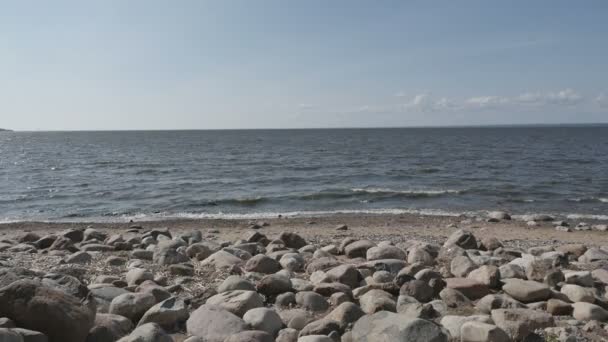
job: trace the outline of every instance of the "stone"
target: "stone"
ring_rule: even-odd
[[[478,267],[469,257],[465,256],[458,256],[451,260],[450,267],[450,271],[454,276],[459,277],[466,277],[470,272],[474,270]]]
[[[345,254],[348,258],[365,258],[366,256],[367,250],[371,248],[377,246],[373,242],[366,240],[361,240],[353,242],[347,245],[344,250]]]
[[[255,285],[249,281],[237,275],[231,275],[224,280],[220,286],[218,286],[217,291],[219,293],[236,290],[240,290],[255,291]]]
[[[75,342],[81,342],[85,340],[89,330],[93,327],[95,316],[95,300],[81,301],[74,297],[42,285],[36,281],[28,280],[20,280],[0,289],[0,317],[7,317],[15,321],[19,327],[40,332],[48,336],[50,341]]]
[[[248,311],[244,314],[243,319],[253,330],[258,330],[263,331],[267,333],[272,336],[275,336],[282,327],[283,325],[282,321],[279,315],[274,310],[267,308],[255,308]]]
[[[371,261],[375,260],[390,259],[396,259],[405,260],[407,256],[406,255],[405,251],[397,247],[388,245],[390,246],[378,246],[369,248],[366,253],[366,259]]]
[[[247,330],[247,325],[242,319],[226,310],[217,306],[205,304],[201,306],[192,313],[187,321],[186,325],[188,334],[202,338],[206,342],[222,342],[231,335]]]
[[[148,293],[125,293],[114,298],[110,304],[109,313],[123,316],[135,323],[139,321],[146,311],[156,304],[156,301],[154,296]]]
[[[264,331],[253,330],[251,331],[245,331],[231,335],[224,340],[224,342],[276,342],[271,335]]]
[[[135,286],[140,284],[147,280],[151,280],[155,279],[153,273],[145,269],[141,268],[134,268],[130,270],[129,270],[126,275],[126,280],[129,286]]]
[[[95,342],[116,341],[123,337],[128,335],[134,329],[134,325],[128,318],[118,315],[111,314],[97,313],[94,325],[87,337],[87,342]]]
[[[236,256],[223,250],[221,250],[212,254],[201,262],[201,266],[212,266],[216,268],[216,269],[229,268],[243,263],[243,260]]]
[[[494,323],[508,334],[510,338],[517,341],[521,341],[536,330],[554,326],[555,325],[553,317],[549,314],[544,312],[527,309],[497,309],[491,311],[491,316]]]
[[[271,274],[276,272],[280,270],[281,266],[279,262],[263,254],[259,254],[254,256],[245,263],[244,269],[249,272],[254,272],[266,274]]]
[[[327,335],[334,331],[339,331],[339,324],[335,321],[327,319],[322,319],[314,321],[309,323],[300,331],[299,336],[300,338],[304,336],[313,335]]]
[[[207,300],[206,304],[220,307],[240,317],[241,317],[248,311],[255,308],[262,307],[264,304],[263,299],[256,291],[234,290],[220,293],[211,297]]]
[[[477,322],[486,323],[493,323],[489,315],[477,315],[465,316],[447,315],[442,317],[440,323],[450,334],[453,339],[460,340],[461,336],[461,328],[465,323],[473,321]]]
[[[558,299],[552,298],[547,301],[547,304],[546,311],[551,314],[555,316],[568,316],[572,314],[573,308],[571,304]]]
[[[291,281],[286,277],[276,274],[271,275],[266,275],[257,283],[256,287],[257,291],[267,296],[275,296],[279,294],[292,291]]]
[[[449,247],[447,246],[455,245],[460,247],[464,249],[477,249],[478,245],[477,241],[474,235],[470,232],[465,230],[459,229],[450,235],[444,244],[444,247]]]
[[[460,292],[464,295],[471,300],[475,300],[487,295],[490,291],[487,285],[483,284],[471,279],[463,278],[445,278],[446,288],[450,288],[456,290]]]
[[[355,266],[347,264],[345,264],[333,268],[327,271],[326,274],[329,280],[333,282],[338,282],[347,285],[352,288],[354,288],[358,286],[362,278],[359,272]]]
[[[461,342],[510,342],[511,340],[509,336],[505,331],[498,327],[494,325],[486,323],[474,321],[470,321],[464,323],[461,328]]]
[[[572,304],[573,311],[572,316],[576,319],[580,321],[587,321],[594,320],[602,322],[608,320],[608,311],[597,305],[585,302],[581,302]]]
[[[372,289],[363,295],[359,299],[360,307],[362,311],[368,314],[372,314],[379,311],[387,311],[396,312],[396,301],[392,295],[384,291],[376,289]]]
[[[405,283],[400,289],[399,294],[404,295],[410,296],[421,302],[427,302],[432,299],[434,294],[434,290],[425,282],[421,280],[416,279]]]
[[[160,326],[153,323],[148,323],[138,327],[134,330],[127,336],[122,338],[117,342],[174,342],[173,338],[166,333]]]
[[[296,303],[306,310],[314,312],[322,312],[328,310],[329,305],[326,299],[322,296],[315,292],[311,291],[302,291],[304,292],[299,292],[295,295],[295,299]]]
[[[570,284],[566,284],[562,286],[560,292],[569,298],[568,299],[573,302],[584,302],[593,303],[595,300],[594,292],[592,288],[587,288],[577,285]]]
[[[448,342],[448,334],[433,322],[422,319],[409,319],[399,314],[393,313],[386,311],[381,311],[371,315],[366,315],[359,319],[354,325],[352,331],[352,342],[382,341],[433,342]]]
[[[365,312],[357,305],[351,302],[345,302],[340,304],[327,315],[326,318],[334,321],[338,322],[339,326],[342,331],[346,329],[349,325],[354,323],[360,318],[365,315]]]
[[[520,279],[507,279],[502,288],[505,293],[517,300],[526,303],[541,301],[547,300],[551,295],[551,291],[547,285],[539,282],[522,280]]]
[[[155,305],[148,309],[139,321],[138,326],[149,323],[155,323],[159,325],[167,331],[173,331],[181,323],[186,321],[189,316],[188,306],[183,299],[175,297],[171,297]]]
[[[526,306],[514,299],[507,295],[501,294],[488,294],[479,300],[476,304],[476,309],[480,312],[486,314],[490,314],[492,310],[497,309],[506,309],[525,308]]]
[[[497,266],[490,265],[484,265],[470,272],[467,276],[467,278],[471,279],[480,283],[486,285],[491,288],[497,288],[499,285],[500,277],[500,273]]]

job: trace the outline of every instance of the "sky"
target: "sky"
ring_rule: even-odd
[[[471,1],[252,0],[104,0],[0,1],[0,127],[21,130],[85,130],[368,127],[580,123],[608,123],[608,0],[591,0],[578,2],[555,0],[518,1]]]

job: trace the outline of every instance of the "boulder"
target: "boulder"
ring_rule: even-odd
[[[38,282],[30,280],[20,280],[0,289],[0,317],[7,317],[13,320],[19,327],[42,332],[53,342],[81,342],[85,340],[94,323],[95,315],[95,304],[93,300],[87,300],[83,302],[74,297],[42,285]]]
[[[206,342],[222,342],[231,335],[247,330],[247,325],[242,319],[226,310],[217,306],[205,304],[201,306],[192,313],[186,323],[188,334],[202,338]]]
[[[393,313],[386,311],[381,311],[374,314],[364,316],[355,323],[352,330],[352,342],[383,341],[424,342],[448,342],[448,334],[441,329],[438,325],[430,321],[415,318],[410,319],[399,314]]]

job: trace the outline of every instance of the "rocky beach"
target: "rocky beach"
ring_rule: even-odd
[[[0,226],[0,341],[99,342],[126,341],[220,341],[322,341],[603,341],[608,339],[608,298],[605,293],[608,282],[608,231],[602,222],[558,221],[546,215],[515,217],[503,212],[491,212],[486,215],[450,217],[410,215],[339,215],[315,217],[279,217],[262,221],[238,220],[186,220],[108,223],[57,223],[30,222],[8,223]]]

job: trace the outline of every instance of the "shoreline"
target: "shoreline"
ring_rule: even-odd
[[[136,224],[144,229],[168,228],[174,231],[188,231],[193,229],[206,230],[218,230],[219,235],[227,239],[235,239],[251,230],[250,226],[254,223],[267,223],[259,230],[265,233],[274,234],[284,230],[297,232],[307,238],[322,239],[333,238],[337,236],[348,236],[363,237],[374,240],[393,239],[414,239],[438,241],[445,239],[458,228],[470,230],[480,237],[491,236],[507,242],[529,246],[562,243],[584,243],[590,245],[608,245],[608,232],[592,230],[575,230],[576,225],[583,221],[590,226],[601,221],[587,220],[565,220],[570,226],[570,232],[556,230],[554,221],[538,222],[536,226],[529,226],[527,222],[517,219],[488,222],[485,216],[435,216],[415,214],[335,214],[326,216],[286,217],[263,218],[265,219],[180,218],[145,221],[105,222],[55,222],[25,221],[6,223],[0,223],[0,237],[10,238],[26,232],[53,234],[68,228],[84,228],[88,227],[110,232],[128,229]],[[338,225],[348,225],[348,231],[335,231]]]

